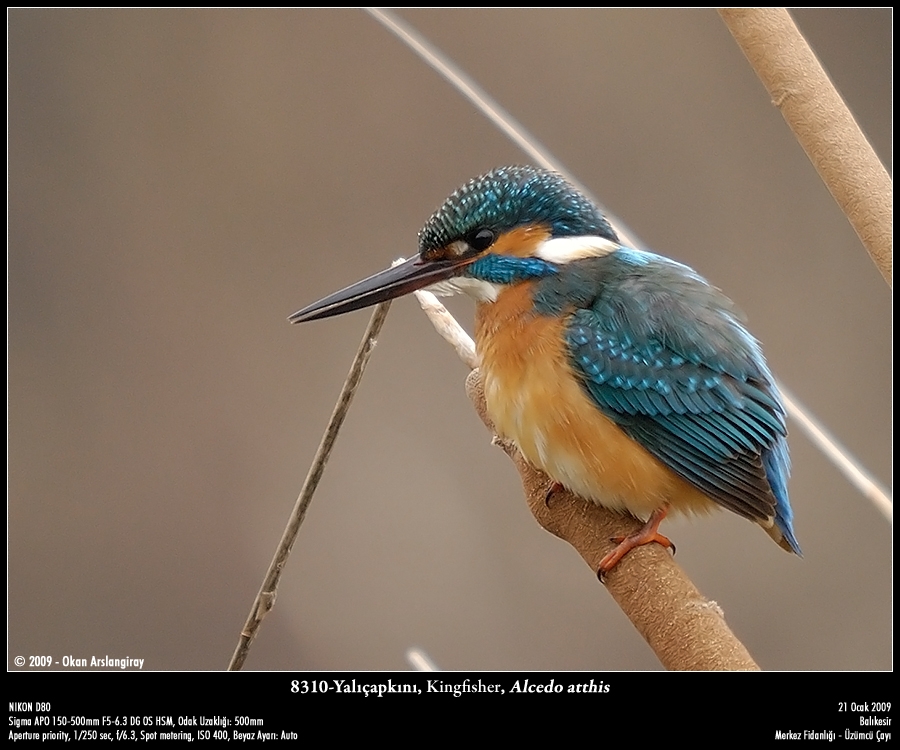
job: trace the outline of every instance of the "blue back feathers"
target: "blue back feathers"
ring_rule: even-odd
[[[581,260],[559,267],[557,273],[539,280],[533,297],[537,313],[568,316],[566,339],[571,363],[587,394],[602,412],[663,463],[724,507],[752,520],[765,523],[773,518],[788,547],[799,554],[800,550],[793,533],[786,486],[789,471],[784,408],[758,344],[742,324],[730,301],[688,267],[656,255],[623,248],[606,256]]]

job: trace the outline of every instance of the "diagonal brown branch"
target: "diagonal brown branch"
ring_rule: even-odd
[[[850,222],[872,259],[887,282],[892,288],[892,181],[834,85],[785,8],[720,8],[719,13],[829,190]]]

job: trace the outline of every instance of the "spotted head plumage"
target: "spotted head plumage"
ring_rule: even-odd
[[[605,217],[595,204],[557,173],[531,166],[508,166],[495,169],[471,180],[455,191],[428,220],[418,235],[420,254],[443,248],[456,241],[474,239],[479,231],[486,230],[498,234],[523,226],[542,226],[548,229],[552,237],[597,236],[618,243],[618,237]]]

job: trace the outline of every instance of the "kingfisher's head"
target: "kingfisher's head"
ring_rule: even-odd
[[[502,286],[553,274],[563,264],[582,258],[606,254],[618,247],[618,237],[598,207],[557,173],[528,166],[501,167],[471,180],[450,195],[419,232],[419,253],[411,259],[339,291],[293,314],[288,320],[294,323],[328,317],[375,304],[427,287],[439,293],[466,292],[480,301],[494,300]]]

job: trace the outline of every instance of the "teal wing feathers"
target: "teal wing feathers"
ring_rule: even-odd
[[[758,345],[739,320],[729,300],[690,269],[660,256],[624,249],[607,256],[570,263],[542,284],[535,297],[536,307],[560,313],[575,300],[575,309],[569,311],[566,339],[571,365],[593,403],[637,442],[675,472],[719,504],[744,517],[765,524],[775,522],[791,549],[800,553],[791,525],[791,512],[786,489],[789,468],[784,407]]]

